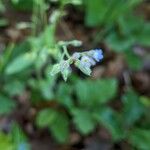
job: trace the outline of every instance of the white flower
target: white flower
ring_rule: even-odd
[[[87,56],[82,56],[81,61],[81,62],[83,65],[84,66],[89,67],[90,69],[90,67],[95,65],[96,63],[91,57]]]

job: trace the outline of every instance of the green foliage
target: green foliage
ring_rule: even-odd
[[[127,17],[118,18],[117,30],[115,27],[108,35],[107,34],[105,41],[111,49],[112,49],[117,52],[123,52],[128,53],[125,51],[129,49],[132,50],[134,45],[138,43],[139,45],[144,46],[149,46],[149,42],[148,42],[150,39],[148,35],[150,34],[150,28],[149,23],[145,22],[142,18],[143,17],[138,17],[131,15]],[[138,30],[141,28],[143,28],[143,30]]]
[[[82,0],[58,0],[64,5],[70,4],[77,5],[81,5],[82,4]]]
[[[125,133],[121,125],[121,122],[119,120],[119,115],[114,111],[110,108],[102,108],[95,113],[95,117],[98,121],[101,124],[107,129],[108,129],[111,134],[111,135],[114,141],[115,140],[121,140],[123,137],[124,139]]]
[[[12,142],[16,150],[17,149],[21,149],[30,150],[30,146],[29,145],[26,137],[19,125],[16,123],[15,123],[12,125],[12,129],[10,134],[11,136]]]
[[[51,72],[52,77],[53,76],[60,72],[60,64],[55,64],[52,69]]]
[[[6,10],[5,5],[3,0],[0,0],[0,23],[0,27],[4,27],[8,25],[9,22],[7,18],[1,16],[1,15],[5,13]]]
[[[121,33],[126,39],[129,38],[135,43],[137,43],[143,46],[150,46],[149,42],[148,42],[150,39],[150,37],[148,36],[150,32],[150,29],[149,22],[146,22],[143,18],[142,16],[135,16],[132,14],[128,15],[130,16],[126,16],[118,19],[118,22],[119,30]],[[141,28],[144,30],[139,30]]]
[[[50,84],[51,80],[49,79],[42,80],[42,78],[39,82],[39,90],[44,99],[49,100],[51,100],[54,96],[54,94],[52,90],[53,86],[54,85]]]
[[[85,12],[85,23],[87,26],[94,27],[99,27],[100,31],[93,37],[96,44],[103,41],[110,49],[118,53],[125,53],[125,57],[126,61],[130,68],[134,70],[138,70],[141,69],[142,63],[142,59],[134,54],[133,50],[135,45],[138,45],[148,47],[150,46],[150,27],[149,23],[144,20],[142,16],[138,16],[133,13],[135,7],[136,8],[143,1],[139,0],[125,0],[127,1],[122,0],[118,1],[119,0],[113,0],[109,1],[105,0],[94,0],[92,1],[88,0],[84,0]],[[141,29],[143,30],[138,30]]]
[[[4,27],[8,25],[8,20],[3,18],[0,18],[0,27]]]
[[[49,109],[44,109],[46,110],[43,110],[40,112],[39,113],[36,120],[37,124],[40,128],[44,127],[48,127],[53,121],[55,118],[57,112],[53,110]]]
[[[29,11],[31,11],[33,7],[34,1],[36,0],[11,0],[11,2],[14,8],[18,10]]]
[[[150,98],[145,96],[141,96],[140,99],[140,101],[144,106],[149,107],[150,107]]]
[[[42,127],[47,127],[51,132],[53,136],[57,139],[58,142],[62,143],[67,142],[67,141],[69,137],[69,125],[68,118],[65,113],[61,112],[57,112],[56,110],[50,109],[44,109],[46,110],[42,110],[37,116],[37,117],[36,121],[38,126],[44,128]]]
[[[4,91],[7,93],[9,93],[7,94],[11,96],[20,95],[24,92],[25,88],[25,83],[22,82],[17,80],[13,80],[13,81],[6,83],[4,87]]]
[[[135,54],[134,53],[132,50],[127,50],[125,54],[126,61],[129,67],[133,70],[139,70],[142,66],[142,60],[141,59],[143,58],[141,58]]]
[[[95,127],[96,123],[91,113],[92,112],[86,111],[88,110],[78,109],[72,109],[73,121],[76,126],[76,127],[79,131],[81,133],[85,135],[86,135],[93,131]]]
[[[139,97],[138,96],[134,91],[130,90],[131,91],[128,91],[123,95],[122,100],[124,106],[123,109],[123,115],[122,117],[125,122],[124,121],[124,126],[127,126],[128,127],[132,125],[138,120],[139,120],[144,112],[144,107],[140,101]]]
[[[13,100],[6,97],[0,94],[0,115],[9,114],[15,107],[15,102]]]
[[[128,15],[129,13],[132,9],[134,7],[140,2],[142,1],[140,0],[119,0],[121,1],[115,0],[110,0],[112,1],[104,0],[92,0],[94,1],[88,0],[84,0],[86,14],[85,21],[88,26],[101,26],[105,25],[107,26],[108,24],[111,25],[115,23],[115,22],[119,20],[117,19],[125,15]]]
[[[121,52],[126,50],[130,48],[134,43],[134,41],[133,37],[126,37],[128,38],[121,36],[117,34],[119,33],[113,32],[111,33],[106,37],[105,41],[111,49],[112,49],[117,52]]]
[[[123,92],[118,78],[102,78],[94,80],[88,78],[80,79],[79,76],[72,75],[67,82],[62,82],[57,73],[61,72],[65,81],[70,73],[67,66],[62,72],[60,64],[55,65],[52,70],[52,64],[60,62],[63,55],[65,60],[69,53],[64,52],[62,56],[62,49],[67,46],[74,47],[81,46],[82,42],[77,40],[67,41],[60,41],[56,42],[56,33],[57,25],[61,17],[68,14],[64,12],[64,7],[69,4],[73,4],[79,11],[84,11],[85,17],[85,25],[93,28],[97,35],[92,39],[89,44],[94,47],[94,41],[101,43],[116,53],[113,54],[123,53],[127,65],[131,71],[140,70],[142,66],[142,60],[139,56],[135,54],[133,49],[135,45],[146,47],[150,47],[150,25],[140,16],[136,16],[133,12],[135,7],[140,4],[141,0],[92,0],[60,0],[56,1],[34,0],[11,0],[10,4],[19,12],[19,10],[32,11],[31,24],[32,35],[19,44],[10,43],[5,49],[1,48],[0,61],[0,116],[8,115],[16,109],[16,102],[14,99],[23,94],[27,89],[31,103],[31,107],[37,104],[45,103],[56,104],[56,106],[47,106],[39,111],[37,108],[36,125],[40,128],[46,128],[59,143],[67,143],[69,140],[70,124],[74,126],[77,132],[85,136],[95,131],[96,128],[103,127],[109,132],[114,142],[124,140],[131,144],[134,148],[139,149],[148,150],[150,146],[150,134],[149,125],[150,123],[147,109],[149,109],[150,104],[148,95],[141,95],[132,89]],[[30,149],[27,139],[20,127],[15,123],[10,131],[7,135],[0,131],[0,150]],[[90,75],[92,70],[82,66],[80,60],[74,64],[87,75]],[[0,27],[6,26],[10,21],[3,17],[0,21]],[[4,14],[5,8],[4,1],[0,1],[0,12]],[[48,18],[45,19],[50,6],[52,12],[49,18],[50,24],[47,23]],[[122,106],[119,110],[113,108],[117,102]],[[103,67],[107,66],[107,55]],[[50,70],[53,76],[50,76]],[[51,3],[56,4],[54,7]],[[75,62],[72,59],[71,63]]]
[[[71,96],[71,95],[73,91],[73,86],[66,83],[60,83],[58,88],[57,91],[56,95],[57,99],[58,102],[62,105],[66,107],[71,110],[74,105],[73,100]]]
[[[132,145],[138,149],[148,150],[150,146],[150,132],[149,128],[148,130],[146,129],[136,128],[132,131],[131,132],[129,136],[129,140]]]
[[[8,64],[8,67],[6,69],[6,74],[10,75],[13,74],[20,72],[32,65],[35,60],[36,56],[36,54],[34,53],[26,53],[22,55],[21,55],[16,58],[15,59],[12,63],[11,61],[9,66]]]
[[[67,142],[69,138],[69,122],[68,118],[65,114],[61,113],[62,114],[58,113],[57,114],[55,117],[55,120],[54,121],[49,128],[54,137],[56,138],[58,142],[63,143]]]
[[[86,106],[87,105],[91,105],[97,106],[98,104],[102,104],[108,102],[116,95],[117,89],[117,81],[114,79],[102,79],[100,80],[94,80],[96,81],[89,80],[85,81],[81,80],[79,80],[76,82],[75,89],[77,94],[78,100],[79,103]]]
[[[13,144],[11,142],[11,138],[3,133],[1,131],[0,133],[0,149],[9,150],[13,150],[14,148]]]
[[[5,134],[2,132],[0,132],[0,149],[9,150],[22,150],[22,149],[26,150],[30,150],[30,147],[23,132],[20,128],[18,124],[14,123],[12,124],[12,128],[9,134]]]

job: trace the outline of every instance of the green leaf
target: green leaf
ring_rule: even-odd
[[[61,71],[61,73],[63,77],[64,81],[67,81],[67,79],[71,72],[70,68],[66,68],[68,69],[63,69],[65,70]]]
[[[64,5],[70,4],[75,5],[81,5],[82,4],[82,0],[61,0],[61,3]]]
[[[53,124],[50,125],[49,128],[52,133],[52,134],[58,142],[62,143],[66,143],[68,141],[69,135],[69,121],[67,116],[63,113],[57,113],[57,117],[56,115],[55,120],[53,123]]]
[[[61,73],[63,77],[63,78],[66,82],[69,75],[71,72],[70,61],[68,60],[64,60],[60,62],[60,67]]]
[[[23,54],[14,59],[11,63],[9,63],[5,71],[7,75],[8,74],[9,75],[21,72],[22,71],[25,69],[26,69],[33,64],[34,60],[35,62],[36,54],[34,53],[27,53]]]
[[[129,0],[123,1],[113,0],[109,1],[105,0],[83,0],[83,1],[85,5],[85,21],[86,25],[91,26],[89,27],[100,26],[105,25],[105,28],[108,24],[112,26],[113,25],[117,22],[118,19],[126,15],[130,15],[131,10],[138,4],[139,4],[141,0],[135,0],[133,1]]]
[[[78,101],[80,104],[84,105],[97,106],[97,104],[100,104],[108,102],[116,95],[117,89],[117,81],[114,79],[102,79],[100,80],[96,80],[94,81],[90,80],[82,81],[84,80],[79,80],[76,82],[75,89],[77,95]]]
[[[140,98],[141,103],[146,107],[150,107],[150,97],[142,96]]]
[[[127,38],[132,36],[133,37],[135,41],[138,45],[147,46],[147,47],[150,46],[150,35],[149,37],[150,31],[150,26],[149,22],[147,22],[140,16],[136,16],[132,14],[133,15],[126,16],[119,18],[118,23],[119,23],[120,31],[123,35],[127,37]],[[142,30],[138,30],[141,28],[142,28]]]
[[[125,16],[121,17],[118,19],[118,23],[120,30],[120,31],[124,36],[129,37],[130,35],[132,36],[140,32],[139,28],[142,27],[143,23],[143,22],[139,16],[138,17],[134,17],[136,16],[131,14],[130,16]]]
[[[81,133],[85,135],[89,134],[90,133],[94,130],[96,124],[94,119],[93,118],[92,114],[90,114],[92,113],[86,110],[80,109],[73,109],[72,112],[74,124],[76,125],[76,127],[79,131]]]
[[[49,80],[43,80],[45,79],[39,81],[39,88],[44,99],[49,100],[51,100],[54,96],[54,91],[53,93],[51,82],[50,84]]]
[[[48,53],[48,49],[44,48],[40,50],[38,55],[35,61],[36,67],[36,69],[41,69],[41,67],[42,67],[46,64],[47,60],[48,56],[49,57]]]
[[[10,96],[21,95],[25,89],[25,86],[23,82],[16,80],[9,82],[4,85],[4,89]]]
[[[40,111],[37,116],[36,119],[36,124],[41,128],[50,126],[56,118],[57,116],[57,114],[54,110],[50,109],[45,109],[41,111]]]
[[[140,35],[137,35],[137,41],[138,41],[140,45],[149,47],[150,45],[150,41],[149,43],[150,39],[150,35],[149,37],[150,33],[150,23],[148,22],[146,23],[145,21],[143,24],[144,27],[141,27],[144,29],[139,31],[142,31],[138,34]]]
[[[135,54],[134,53],[132,50],[127,50],[125,54],[126,61],[130,68],[134,70],[139,70],[142,66],[142,61],[140,57]]]
[[[15,102],[12,100],[2,95],[0,95],[0,115],[9,114],[12,110],[13,112],[13,110],[15,107]]]
[[[138,149],[143,150],[149,150],[150,146],[150,130],[146,129],[134,128],[136,129],[133,129],[130,133],[129,137],[129,141],[132,145]]]
[[[11,141],[11,137],[10,136],[5,134],[1,132],[0,133],[0,149],[3,150],[14,150],[14,146]]]
[[[27,11],[31,11],[33,7],[34,1],[35,0],[11,0],[12,5],[15,9],[20,10]]]
[[[67,142],[69,135],[69,122],[68,118],[64,113],[60,113],[56,111],[53,109],[47,109],[40,111],[36,119],[36,122],[39,127],[48,127],[50,130],[52,134],[58,142],[62,143]]]
[[[3,13],[5,10],[6,9],[3,1],[1,0],[0,3],[0,13]]]
[[[59,84],[56,95],[57,95],[58,102],[63,105],[66,106],[66,107],[71,109],[73,105],[73,99],[71,98],[72,90],[72,86],[66,83],[63,82]]]
[[[55,64],[52,69],[51,72],[51,76],[53,76],[58,73],[60,72],[60,64]]]
[[[22,149],[26,150],[30,150],[30,147],[26,137],[24,133],[20,127],[17,123],[13,123],[11,133],[12,142],[15,148],[15,149],[19,150]]]
[[[132,126],[135,122],[139,120],[144,112],[144,107],[142,103],[141,103],[139,98],[137,94],[134,91],[130,90],[128,91],[124,94],[122,98],[123,106],[123,114],[122,118],[125,126]]]
[[[6,50],[6,54],[9,59],[9,62],[7,63],[13,62],[15,59],[16,58],[26,53],[30,53],[31,45],[30,46],[30,42],[28,39],[22,42],[17,44],[18,45],[12,44],[6,49],[10,48],[9,49],[8,53]]]
[[[15,123],[13,123],[10,133],[5,134],[1,132],[0,133],[0,149],[5,150],[30,150],[30,147],[24,134],[19,126]]]
[[[56,45],[54,33],[55,33],[55,24],[51,24],[51,25],[46,27],[44,31],[37,37],[31,37],[29,40],[33,51],[38,51],[40,53],[41,50],[48,51],[45,53],[49,52],[47,53],[50,54],[54,56],[55,55],[57,55],[57,59],[58,57],[58,49]],[[39,1],[37,2],[41,2],[43,1]]]
[[[101,125],[102,125],[110,132],[113,139],[113,140],[117,141],[115,140],[119,140],[122,139],[125,135],[125,134],[124,130],[123,130],[119,120],[119,117],[116,112],[115,112],[110,108],[105,108],[107,107],[100,109],[99,111],[95,111],[95,117],[100,124]]]
[[[130,46],[134,46],[133,45],[135,41],[135,40],[132,36],[128,37],[120,37],[117,33],[113,32],[107,36],[105,40],[106,43],[113,51],[120,52],[126,51],[128,49],[132,47]]]
[[[85,9],[86,13],[84,14],[86,14],[85,19],[86,25],[91,26],[96,26],[103,23],[102,20],[107,10],[108,9],[104,7],[108,6],[104,4],[106,4],[104,1],[94,0],[93,1],[89,0],[85,0],[83,1],[85,5]]]
[[[1,19],[0,17],[0,27],[4,27],[8,25],[9,23],[10,22],[6,19],[1,18],[3,19]]]

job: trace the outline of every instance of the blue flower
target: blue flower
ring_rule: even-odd
[[[16,150],[24,150],[28,149],[28,147],[27,143],[21,142],[23,143],[21,143],[18,145],[18,149]]]
[[[103,59],[103,53],[101,49],[97,49],[89,51],[89,55],[93,58],[98,62]]]
[[[95,51],[94,49],[93,58],[98,62],[103,59],[103,57],[102,50],[100,49],[96,49]]]

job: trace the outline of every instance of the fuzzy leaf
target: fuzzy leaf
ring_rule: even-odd
[[[60,72],[60,64],[55,64],[52,69],[51,72],[51,76],[53,76],[58,73]]]
[[[68,68],[69,69],[65,69],[61,72],[64,80],[67,81],[67,79],[69,75],[71,72],[72,71]]]
[[[61,73],[63,77],[64,80],[67,81],[67,79],[70,73],[71,73],[71,69],[70,65],[69,60],[65,61],[61,61],[60,64]]]

